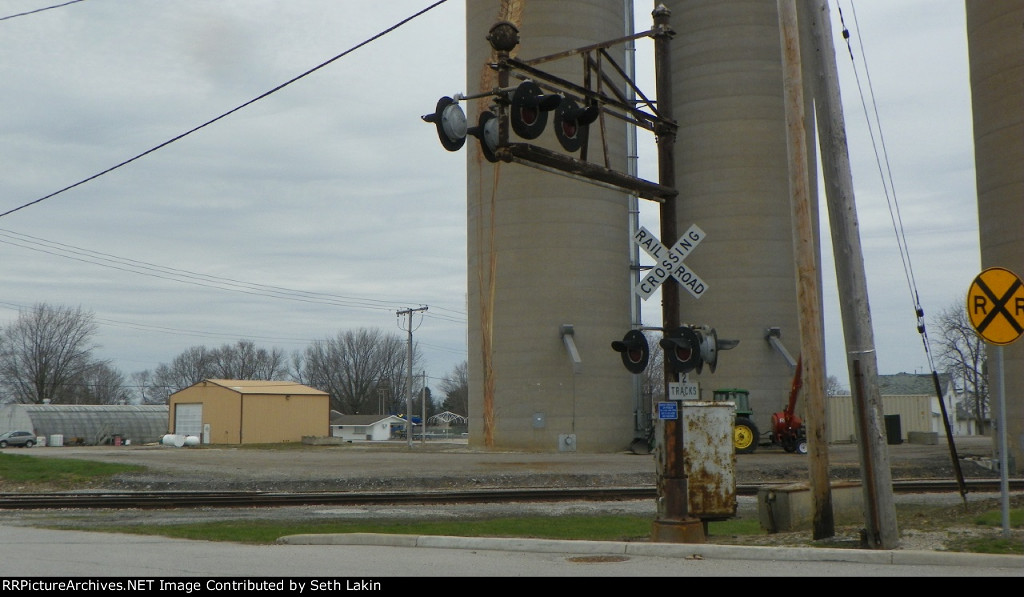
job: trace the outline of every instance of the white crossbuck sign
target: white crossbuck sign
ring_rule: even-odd
[[[636,293],[645,299],[649,298],[662,283],[670,277],[674,277],[692,296],[699,299],[707,288],[706,283],[691,269],[682,263],[688,255],[704,238],[706,234],[694,223],[671,249],[667,248],[649,231],[644,227],[640,227],[634,234],[634,242],[657,262],[636,287]]]

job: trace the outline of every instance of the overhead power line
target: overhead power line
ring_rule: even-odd
[[[924,315],[915,281],[904,229],[892,177],[892,172],[887,153],[876,101],[868,70],[863,41],[859,37],[859,26],[857,22],[855,9],[851,3],[854,22],[857,27],[861,58],[864,68],[871,108],[870,114],[868,108],[869,101],[865,97],[856,65],[856,61],[850,40],[850,34],[845,22],[841,6],[838,11],[850,59],[867,124],[891,218],[898,245],[906,279],[914,308],[918,331],[922,338],[925,354],[930,368],[934,370],[934,365],[928,342],[924,321]],[[875,135],[875,127],[878,131],[877,141]]]
[[[0,243],[16,246],[98,266],[175,282],[259,296],[343,307],[385,310],[392,310],[404,301],[363,298],[292,289],[222,277],[217,277],[181,269],[168,267],[90,250],[11,231],[0,228]],[[461,316],[461,318],[441,315],[436,318],[464,322],[464,313],[441,307],[435,307]]]
[[[64,7],[65,6],[84,1],[85,0],[70,0],[70,1],[59,4],[11,15],[3,17],[0,17],[0,21],[29,15],[56,8]]]
[[[39,203],[105,175],[169,145],[222,119],[286,87],[395,30],[447,1],[440,0],[377,34],[359,43],[347,50],[260,95],[208,121],[115,165],[79,181],[58,190],[0,214],[0,218]]]
[[[117,270],[183,283],[260,296],[345,307],[390,310],[408,301],[390,301],[303,291],[207,275],[106,254],[0,229],[1,243],[7,244]],[[393,31],[447,1],[440,0],[366,40],[261,95],[190,130],[114,166],[50,194],[3,213],[0,218],[52,197],[113,171],[174,142],[258,101]],[[466,313],[433,305],[435,309],[455,314],[451,316],[434,313],[431,318],[462,323]],[[0,18],[2,20],[68,5],[82,0],[74,1]]]

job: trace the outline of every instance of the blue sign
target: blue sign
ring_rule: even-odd
[[[658,418],[664,420],[674,420],[679,418],[678,413],[678,402],[657,402],[658,410]]]

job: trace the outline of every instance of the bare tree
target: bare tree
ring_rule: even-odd
[[[939,330],[938,349],[938,358],[942,367],[952,380],[958,380],[965,393],[964,405],[975,419],[978,430],[985,430],[988,416],[988,382],[985,374],[986,364],[985,342],[977,335],[967,318],[966,305],[957,301],[933,319],[932,324]]]
[[[459,364],[441,381],[440,388],[444,396],[442,406],[444,410],[465,416],[469,415],[469,393],[468,370],[468,362],[464,361]]]
[[[653,405],[657,402],[664,400],[665,386],[664,352],[659,343],[662,334],[645,332],[649,348],[649,360],[647,366],[641,375],[641,393],[646,403],[648,412],[653,412]]]
[[[215,378],[210,351],[204,346],[193,346],[174,358],[170,365],[161,363],[155,370],[151,378],[151,383],[148,393],[155,403],[167,403],[171,394],[206,379]]]
[[[405,413],[407,390],[407,343],[396,334],[385,334],[380,329],[364,329],[342,332],[335,337],[315,341],[296,362],[297,376],[301,382],[329,393],[333,409],[346,414],[376,413],[383,389],[389,402],[385,406],[386,412]],[[418,351],[414,347],[413,356],[414,369],[419,358]],[[419,382],[414,375],[412,392],[416,392]]]
[[[147,405],[152,404],[167,404],[169,393],[156,387],[155,376],[150,370],[145,370],[140,372],[135,372],[130,375],[131,403]]]
[[[204,346],[193,346],[174,358],[170,364],[160,364],[154,372],[144,371],[132,375],[138,386],[135,391],[141,402],[148,404],[166,404],[173,393],[207,379],[275,380],[292,378],[287,357],[283,351],[275,348],[270,350],[259,348],[251,341],[239,340],[235,345],[227,344],[212,350]]]
[[[20,312],[16,320],[0,332],[0,381],[9,397],[15,402],[29,404],[45,402],[63,403],[74,397],[73,387],[77,380],[82,378],[93,364],[92,353],[96,346],[91,341],[97,330],[92,313],[76,308],[62,307],[39,303],[28,310]]]
[[[431,388],[421,383],[414,408],[418,409],[418,413],[425,413],[425,418],[429,419],[430,417],[438,412]]]
[[[849,390],[842,387],[837,376],[831,375],[827,377],[825,384],[825,395],[830,397],[849,394]]]
[[[288,366],[285,354],[281,349],[259,349],[252,341],[240,340],[234,345],[225,345],[209,353],[207,366],[211,368],[213,373],[212,377],[222,379],[263,380],[277,380],[285,378],[288,374]]]
[[[131,393],[123,374],[105,362],[95,362],[80,375],[70,389],[69,396],[65,399],[65,403],[78,404],[127,404],[131,402]]]

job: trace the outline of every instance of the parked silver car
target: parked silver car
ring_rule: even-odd
[[[10,431],[0,435],[0,448],[6,448],[10,446],[26,447],[30,448],[34,446],[36,442],[36,436],[32,433],[28,431]]]

